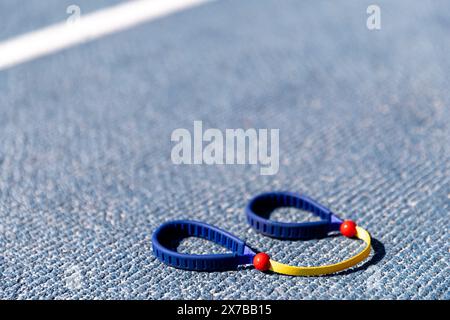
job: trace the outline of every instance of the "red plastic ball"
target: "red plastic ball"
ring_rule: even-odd
[[[253,260],[253,264],[257,270],[264,271],[268,270],[270,267],[270,256],[265,253],[260,253],[256,254]]]
[[[355,236],[356,234],[356,224],[354,221],[350,220],[345,220],[340,226],[340,231],[342,234],[343,235],[350,238]]]

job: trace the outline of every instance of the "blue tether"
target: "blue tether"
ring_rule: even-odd
[[[171,266],[182,269],[201,271],[235,270],[241,265],[251,265],[256,254],[243,240],[217,227],[201,222],[190,220],[177,220],[164,223],[155,231],[152,237],[153,252],[158,259]],[[272,192],[261,194],[251,199],[245,210],[249,224],[260,233],[276,238],[292,240],[299,239],[308,239],[325,237],[329,232],[339,230],[342,220],[337,217],[328,209],[306,196],[289,192]],[[181,240],[191,236],[202,238],[213,242],[231,250],[231,253],[198,255],[199,254],[184,254],[176,251]],[[270,214],[276,209],[281,207],[292,207],[308,211],[320,217],[320,221],[297,223],[278,222],[270,219]]]
[[[236,270],[239,265],[244,265],[251,264],[256,253],[251,248],[246,245],[244,241],[229,233],[217,227],[201,222],[190,220],[178,220],[164,223],[155,231],[152,238],[153,250],[158,259],[167,264],[174,267],[183,269],[201,271]],[[203,255],[178,253],[176,250],[181,240],[190,236],[194,236],[212,241],[230,250],[232,253],[218,254],[209,254]]]
[[[275,238],[292,240],[321,238],[325,237],[329,232],[338,230],[343,221],[327,208],[323,206],[307,196],[290,192],[270,192],[257,195],[251,199],[245,210],[248,222],[254,229],[263,234]],[[292,207],[310,212],[322,219],[320,221],[296,223],[279,222],[270,219],[271,213],[276,209],[282,207]]]

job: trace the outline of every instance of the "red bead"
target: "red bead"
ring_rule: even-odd
[[[343,235],[350,238],[355,236],[356,234],[356,224],[354,221],[350,220],[346,220],[341,224],[340,229],[340,231],[342,234]]]
[[[256,269],[261,271],[265,271],[269,269],[270,267],[270,256],[265,253],[259,253],[257,254],[256,254],[253,260],[253,263]]]

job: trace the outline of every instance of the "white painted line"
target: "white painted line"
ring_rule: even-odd
[[[124,3],[81,16],[78,21],[72,24],[64,22],[52,25],[48,27],[15,37],[0,43],[0,70],[11,67],[30,60],[85,42],[90,41],[115,32],[121,31],[139,24],[145,22],[210,1],[212,0],[137,0],[133,1],[128,1]]]

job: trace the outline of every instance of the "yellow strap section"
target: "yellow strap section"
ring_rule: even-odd
[[[371,238],[369,234],[366,230],[362,228],[357,226],[356,229],[357,230],[356,237],[362,240],[366,243],[366,246],[361,252],[350,258],[341,262],[335,264],[320,266],[308,267],[304,267],[292,266],[280,263],[273,260],[269,260],[271,265],[269,270],[281,274],[297,276],[315,276],[329,274],[341,271],[351,267],[357,264],[365,259],[369,256],[371,249]]]

